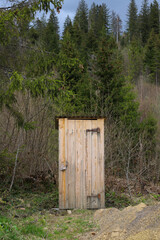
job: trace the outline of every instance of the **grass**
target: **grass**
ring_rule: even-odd
[[[80,237],[88,232],[94,233],[99,230],[99,228],[94,221],[93,217],[94,211],[88,210],[73,210],[71,214],[69,214],[65,211],[60,211],[53,209],[58,207],[58,191],[54,186],[51,191],[46,192],[37,190],[26,189],[22,189],[19,191],[15,188],[10,194],[7,192],[0,193],[0,240],[40,240],[44,239],[49,240],[58,240],[67,239],[78,240]],[[158,194],[153,194],[145,196],[143,195],[139,195],[131,199],[127,195],[114,192],[115,191],[110,191],[106,193],[106,207],[114,207],[122,209],[130,205],[135,205],[141,202],[143,202],[149,205],[155,203],[160,199]]]
[[[64,239],[78,239],[78,237],[86,232],[93,230],[97,227],[94,223],[92,217],[93,212],[85,210],[87,211],[85,213],[77,214],[75,210],[70,217],[66,216],[53,216],[47,212],[45,213],[43,217],[39,213],[35,214],[31,217],[15,219],[12,217],[6,217],[0,216],[0,240],[8,240],[43,239],[53,240]]]
[[[58,211],[53,209],[58,207],[58,192],[56,188],[52,189],[52,192],[44,192],[23,190],[19,192],[17,190],[13,190],[9,195],[6,191],[0,194],[0,240],[39,240],[44,239],[48,240],[65,239],[79,239],[79,236],[83,235],[83,234],[96,228],[93,218],[94,211],[84,210],[73,210],[71,214],[69,214],[65,211]]]
[[[81,213],[77,213],[77,211],[74,211],[72,216],[70,217],[66,216],[62,218],[64,219],[59,220],[55,226],[54,235],[54,239],[78,239],[77,237],[84,234],[84,233],[92,230],[97,229],[97,227],[92,218],[93,211],[87,211],[87,209],[84,213],[84,211]]]
[[[21,235],[19,230],[17,226],[18,225],[13,224],[13,222],[8,218],[1,216],[0,217],[0,239],[2,240],[6,240],[10,239],[15,240],[23,239],[24,238],[20,238],[20,234]]]

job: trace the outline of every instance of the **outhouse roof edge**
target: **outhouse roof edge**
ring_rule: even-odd
[[[95,120],[102,119],[106,119],[106,117],[104,116],[56,116],[55,119],[55,126],[57,130],[58,128],[58,120],[61,119],[66,118],[70,120]]]

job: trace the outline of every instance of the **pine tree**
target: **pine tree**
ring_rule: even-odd
[[[45,37],[45,41],[46,49],[47,51],[52,52],[58,53],[59,51],[59,26],[57,17],[54,10],[53,9],[51,13],[46,28]]]
[[[138,32],[138,18],[137,11],[138,13],[137,7],[135,1],[136,0],[131,0],[131,1],[129,5],[127,17],[128,17],[127,26],[128,24],[128,29],[127,29],[129,37],[129,41],[131,41],[136,38],[137,38]]]
[[[159,34],[160,27],[159,18],[159,6],[157,1],[155,0],[153,1],[155,2],[151,3],[150,8],[150,29],[153,29],[156,34]]]
[[[149,9],[148,0],[143,0],[143,1],[140,14],[139,19],[139,29],[142,42],[144,45],[147,41],[149,36],[150,29],[149,20]]]

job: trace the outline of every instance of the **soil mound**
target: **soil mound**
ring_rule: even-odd
[[[115,208],[97,210],[94,215],[95,220],[97,221],[101,229],[102,230],[91,239],[98,240],[160,240],[160,204],[152,206],[147,206],[142,203],[134,207],[130,206],[122,210],[122,211]]]

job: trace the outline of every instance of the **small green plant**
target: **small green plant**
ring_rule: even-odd
[[[131,200],[132,199],[130,199],[126,196],[123,194],[119,194],[115,192],[109,192],[107,193],[106,194],[106,207],[110,207],[123,208],[128,206],[132,204],[133,204]]]
[[[0,239],[3,240],[22,240],[23,238],[24,237],[20,237],[20,232],[18,227],[16,226],[18,225],[13,224],[13,222],[8,218],[6,218],[2,216],[0,216]]]
[[[31,234],[36,236],[39,237],[45,238],[47,235],[46,231],[42,228],[44,227],[34,223],[29,223],[29,224],[23,226],[22,231],[21,229],[21,233],[26,235]]]
[[[160,195],[158,194],[152,194],[153,198],[157,201],[159,201],[160,199]]]

